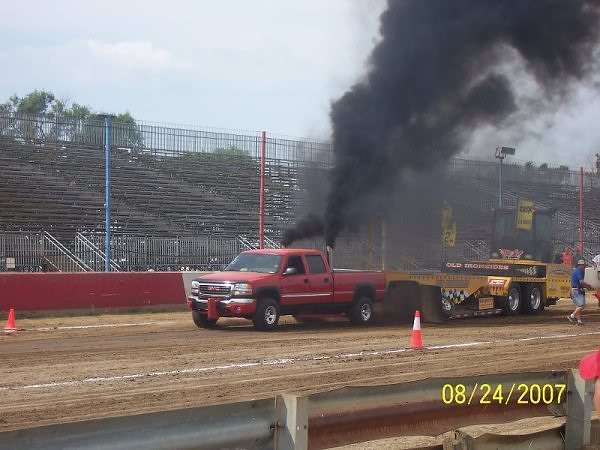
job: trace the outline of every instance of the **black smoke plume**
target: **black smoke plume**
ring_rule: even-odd
[[[537,82],[541,99],[548,105],[558,105],[574,82],[583,80],[594,68],[593,54],[598,42],[600,0],[390,0],[380,19],[381,40],[370,54],[367,76],[331,105],[335,161],[324,218],[308,217],[286,234],[286,242],[322,232],[328,245],[332,246],[340,232],[352,222],[369,218],[371,200],[393,186],[403,169],[427,171],[460,151],[474,130],[483,125],[499,126],[520,108],[513,88],[520,80],[506,73],[506,63],[518,62]]]
[[[323,234],[323,228],[321,220],[315,214],[310,214],[304,219],[298,221],[295,227],[285,231],[281,243],[285,247],[286,247],[295,241],[305,238],[315,237]]]

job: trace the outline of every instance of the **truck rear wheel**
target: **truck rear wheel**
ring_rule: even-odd
[[[280,316],[280,308],[278,303],[274,300],[270,298],[264,298],[259,301],[253,320],[254,326],[257,330],[264,331],[270,331],[276,329]]]
[[[535,284],[531,284],[526,287],[524,300],[523,305],[524,311],[528,314],[537,314],[543,311],[545,305],[545,301],[542,289]]]
[[[507,296],[498,298],[499,307],[503,310],[503,315],[515,315],[519,313],[521,309],[521,300],[522,298],[520,285],[515,284],[509,288]]]
[[[372,301],[369,297],[365,296],[360,296],[357,300],[352,306],[350,313],[350,318],[351,322],[357,325],[365,325],[369,323],[373,320],[373,305]]]
[[[214,328],[216,325],[217,320],[213,319],[208,319],[206,315],[194,310],[193,312],[192,310],[192,316],[194,324],[199,328]]]

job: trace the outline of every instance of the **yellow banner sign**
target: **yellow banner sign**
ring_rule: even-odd
[[[517,229],[530,231],[532,228],[533,222],[534,206],[534,202],[527,200],[519,200],[518,202],[517,225]]]
[[[447,247],[453,247],[455,246],[456,238],[456,224],[454,221],[447,229],[443,230],[443,236],[442,234],[443,244]]]
[[[447,204],[445,204],[442,210],[442,244],[447,247],[454,247],[456,239],[456,224],[453,219],[452,208]]]

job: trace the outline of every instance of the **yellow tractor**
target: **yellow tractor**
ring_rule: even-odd
[[[525,218],[522,210],[501,209],[495,210],[489,259],[480,261],[443,261],[441,272],[419,273],[386,271],[387,291],[384,307],[386,317],[402,320],[410,319],[416,309],[421,310],[423,320],[431,322],[439,322],[445,319],[500,314],[508,315],[541,313],[545,307],[555,304],[559,298],[570,296],[570,266],[553,262],[552,210],[535,208],[531,205]]]

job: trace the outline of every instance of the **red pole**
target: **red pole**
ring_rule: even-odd
[[[580,254],[582,258],[584,253],[583,242],[583,192],[584,174],[583,167],[581,167],[580,170],[579,194],[579,244]]]
[[[265,204],[265,196],[264,192],[265,188],[265,168],[266,146],[266,132],[262,130],[261,135],[261,149],[260,166],[259,209],[259,248],[262,249],[264,248],[264,226]]]

